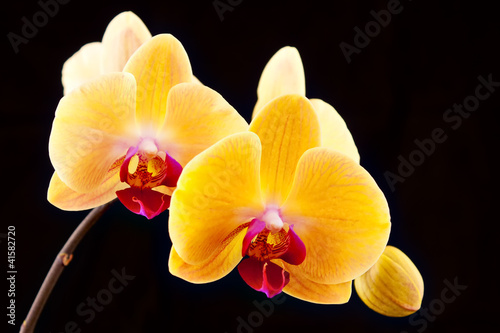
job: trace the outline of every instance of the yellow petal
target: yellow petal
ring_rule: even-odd
[[[119,14],[109,23],[104,34],[102,41],[103,50],[101,68],[103,73],[122,71],[125,65],[131,56],[137,49],[141,45],[152,37],[151,34],[141,19],[132,12],[128,11]]]
[[[169,94],[167,104],[167,111],[164,126],[157,137],[160,144],[160,149],[165,150],[183,166],[195,156],[221,139],[231,134],[248,130],[248,124],[230,104],[217,92],[199,83],[181,83],[172,88]]]
[[[267,203],[279,206],[284,200],[288,194],[292,184],[293,177],[298,160],[307,149],[321,145],[318,119],[312,105],[307,98],[297,95],[283,95],[269,102],[251,123],[249,129],[258,135],[262,143],[262,155],[261,178],[263,195]]]
[[[345,122],[335,109],[329,104],[319,99],[310,99],[318,116],[321,130],[321,146],[334,149],[348,156],[359,163],[360,157],[352,136],[347,127]]]
[[[86,193],[79,193],[74,191],[61,181],[56,172],[53,174],[49,186],[47,198],[50,203],[63,210],[72,211],[76,211],[90,209],[104,204],[116,198],[116,191],[124,189],[128,187],[127,183],[122,183],[120,180],[118,169],[113,172],[109,172],[103,180],[100,186],[93,191]]]
[[[358,294],[365,304],[373,310],[381,314],[392,317],[401,317],[410,315],[420,309],[423,296],[424,288],[423,280],[418,270],[411,260],[400,250],[388,245],[384,252],[375,265],[362,275],[355,280],[355,288]]]
[[[261,110],[263,106],[276,97],[288,94],[297,94],[305,96],[305,79],[303,67],[299,52],[296,48],[287,46],[280,49],[268,62],[263,71],[259,82],[257,91],[258,99],[253,112],[253,117]]]
[[[49,155],[52,163],[61,180],[73,190],[82,193],[90,192],[100,185],[114,162],[125,154],[128,148],[139,143],[134,118],[135,94],[135,81],[133,76],[127,73],[113,73],[104,75],[83,85],[61,99],[57,108],[49,141]]]
[[[62,84],[64,88],[64,94],[68,94],[70,91],[91,79],[95,78],[101,74],[100,64],[102,51],[102,44],[99,42],[93,42],[85,45],[64,63],[62,71]]]
[[[244,132],[232,135],[220,141],[195,157],[186,165],[179,179],[171,201],[169,223],[169,231],[172,242],[179,256],[187,263],[193,265],[205,264],[214,254],[219,252],[228,245],[228,241],[232,240],[252,218],[261,214],[264,208],[260,192],[259,171],[261,146],[258,138],[254,133]]]
[[[131,73],[135,76],[137,83],[137,101],[136,118],[144,136],[155,137],[157,132],[164,122],[166,110],[167,98],[170,89],[175,85],[182,82],[192,82],[192,77],[191,66],[187,55],[182,45],[176,38],[169,34],[161,34],[155,36],[144,44],[134,53],[125,66],[124,71]]]
[[[202,264],[198,265],[192,265],[188,264],[181,259],[173,246],[170,254],[169,263],[169,269],[171,274],[192,283],[206,283],[215,281],[225,276],[233,270],[242,259],[242,244],[246,228],[239,233],[219,252],[214,253],[209,259]]]
[[[301,270],[300,265],[291,265],[279,260],[283,268],[290,273],[290,281],[283,290],[286,293],[296,298],[309,302],[320,304],[344,304],[348,302],[351,296],[352,290],[352,281],[350,281],[338,284],[325,284],[317,283],[308,279]]]
[[[284,222],[294,226],[294,231],[305,244],[307,254],[305,260],[299,267],[307,278],[315,282],[325,284],[336,284],[349,281],[362,274],[372,266],[382,253],[387,243],[391,226],[388,205],[383,194],[371,176],[357,163],[336,151],[322,147],[308,150],[299,161],[292,189],[289,196],[281,209]]]

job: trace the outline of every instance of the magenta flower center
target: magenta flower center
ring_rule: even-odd
[[[154,189],[160,186],[175,187],[183,167],[164,151],[159,151],[155,142],[150,139],[143,139],[137,146],[129,148],[120,169],[120,180],[130,185],[130,188],[118,191],[116,193],[120,201],[130,210],[135,213],[143,215],[150,219],[156,216],[167,209],[170,204],[170,196]]]
[[[281,260],[292,265],[300,265],[305,259],[306,253],[306,249],[304,244],[299,237],[293,230],[293,226],[288,226],[281,218],[278,210],[267,211],[262,217],[262,220],[258,219],[254,219],[249,225],[243,241],[242,252],[242,256],[249,256],[241,262],[238,267],[239,273],[247,284],[258,291],[264,292],[268,297],[272,297],[281,292],[284,287],[290,282],[290,275],[278,261],[273,262],[272,260]]]

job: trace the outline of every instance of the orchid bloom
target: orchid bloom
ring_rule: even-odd
[[[304,70],[300,55],[297,49],[293,47],[287,46],[282,48],[272,56],[266,65],[261,75],[257,90],[258,99],[254,107],[253,118],[262,110],[263,106],[276,97],[286,94],[298,94],[306,97],[306,90]],[[360,157],[352,136],[347,127],[345,122],[336,110],[331,105],[320,99],[309,99],[317,114],[321,129],[321,146],[331,148],[343,153],[359,163]]]
[[[394,317],[401,317],[410,315],[420,309],[421,303],[423,298],[424,286],[423,279],[414,263],[398,248],[388,245],[379,260],[365,273],[354,280],[355,289],[360,298],[368,307],[377,312],[384,315]]]
[[[152,38],[141,46],[128,61],[123,72],[104,74],[76,88],[61,99],[57,108],[49,141],[49,155],[55,170],[48,189],[48,200],[57,207],[66,210],[83,210],[101,205],[117,197],[128,209],[149,219],[159,214],[169,207],[170,197],[183,167],[196,155],[224,137],[237,132],[247,130],[248,124],[217,92],[201,84],[193,83],[190,62],[182,45],[173,35],[161,34]]]
[[[128,11],[119,14],[108,24],[101,42],[94,42],[86,44],[66,61],[63,66],[62,73],[62,82],[64,89],[64,95],[85,82],[106,73],[122,71],[125,65],[131,56],[143,43],[152,38],[152,36],[148,29],[140,18],[132,12]]]
[[[388,245],[383,254],[375,264],[366,273],[355,279],[356,290],[363,301],[373,310],[388,316],[405,316],[419,310],[423,294],[423,281],[418,270],[408,257],[401,250]],[[283,47],[269,60],[262,73],[257,90],[258,100],[254,108],[254,118],[265,104],[279,95],[296,93],[305,96],[305,78],[303,66],[298,50],[293,47]],[[321,145],[338,150],[359,162],[359,154],[345,123],[335,109],[324,101],[317,99],[311,99],[320,122],[321,136]]]
[[[169,269],[172,274],[194,283],[204,283],[218,280],[231,272],[239,263],[238,270],[247,285],[271,297],[283,291],[297,298],[312,302],[330,304],[347,302],[351,294],[352,280],[366,271],[377,261],[386,246],[391,226],[388,206],[385,197],[371,176],[354,160],[341,152],[321,146],[321,135],[317,114],[311,102],[303,96],[293,94],[278,97],[266,104],[251,122],[248,132],[234,134],[218,142],[194,158],[185,166],[172,197],[169,221],[169,232],[173,245],[169,260]]]

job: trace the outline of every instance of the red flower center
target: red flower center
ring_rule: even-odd
[[[249,225],[243,242],[242,255],[248,257],[241,262],[238,266],[239,273],[247,284],[258,291],[264,292],[270,298],[281,292],[284,287],[289,283],[290,277],[288,272],[277,262],[272,262],[273,259],[280,259],[292,265],[299,265],[304,261],[306,254],[306,250],[304,244],[293,230],[293,226],[288,226],[285,222],[280,230],[273,233],[267,226],[275,226],[277,223],[269,224],[269,221],[262,221],[258,219],[254,219]]]
[[[135,213],[143,215],[150,219],[158,215],[169,207],[171,197],[155,188],[160,186],[164,186],[164,190],[170,187],[175,187],[178,179],[182,170],[181,165],[165,152],[157,150],[157,146],[151,139],[144,139],[135,147],[129,148],[120,169],[120,180],[130,185],[130,188],[118,191],[116,193],[120,201],[130,210]]]

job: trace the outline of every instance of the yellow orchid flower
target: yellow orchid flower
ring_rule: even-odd
[[[274,54],[266,65],[262,73],[258,84],[257,93],[258,99],[254,107],[253,118],[262,110],[263,106],[276,97],[286,94],[298,94],[306,97],[305,75],[303,66],[300,55],[297,49],[293,47],[287,46],[282,48]],[[321,146],[334,149],[350,157],[359,163],[360,157],[352,136],[346,124],[338,112],[331,105],[320,99],[310,99],[317,114],[321,129]]]
[[[417,268],[407,255],[397,248],[392,246],[387,246],[382,255],[373,267],[354,281],[356,291],[361,299],[368,307],[377,312],[384,315],[394,317],[401,317],[410,315],[420,309],[421,303],[423,298],[424,286],[423,280]]]
[[[320,146],[321,140],[320,128],[315,110],[311,102],[303,96],[292,94],[275,98],[265,105],[252,121],[248,132],[234,134],[220,141],[194,158],[185,166],[172,197],[169,221],[169,232],[173,245],[169,260],[169,269],[172,274],[194,283],[207,283],[224,277],[238,265],[239,273],[247,284],[271,297],[282,291],[306,301],[330,304],[347,302],[351,294],[352,280],[366,271],[377,261],[386,246],[391,226],[388,206],[385,197],[371,176],[354,160],[338,151]]]
[[[125,65],[131,56],[143,43],[152,38],[151,34],[146,26],[140,18],[132,12],[128,11],[119,14],[111,20],[106,29],[101,42],[94,42],[86,44],[64,63],[62,71],[62,82],[64,89],[64,95],[85,82],[106,73],[122,71]]]
[[[48,189],[48,200],[57,207],[66,210],[83,210],[101,205],[117,197],[131,211],[152,218],[168,208],[172,191],[183,167],[196,155],[225,136],[248,129],[248,124],[217,92],[205,86],[192,82],[191,64],[182,45],[173,35],[161,34],[152,38],[141,46],[128,61],[123,72],[105,74],[75,89],[61,99],[57,108],[49,141],[49,155],[55,170]]]

